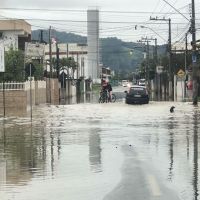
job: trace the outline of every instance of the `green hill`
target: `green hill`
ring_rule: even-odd
[[[109,67],[113,70],[119,71],[123,71],[127,72],[134,71],[135,68],[140,66],[140,64],[143,60],[143,56],[144,48],[143,48],[137,43],[129,42],[125,42],[115,37],[110,37],[112,38],[102,38],[100,39],[101,51],[101,58],[103,65]],[[54,37],[61,43],[87,43],[87,37],[86,37],[71,33],[61,32],[54,30],[52,30],[52,37]],[[34,30],[36,31],[32,31],[32,40],[40,40],[41,38],[41,31],[39,30]],[[48,30],[43,30],[43,40],[47,42],[48,44],[48,39],[49,35]],[[152,46],[150,49],[151,49],[152,52]]]

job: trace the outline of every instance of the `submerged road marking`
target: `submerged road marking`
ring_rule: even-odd
[[[159,186],[155,178],[156,177],[152,175],[148,175],[147,177],[151,191],[154,197],[155,196],[161,196],[161,191]]]

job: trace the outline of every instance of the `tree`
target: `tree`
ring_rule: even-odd
[[[5,52],[5,69],[4,80],[7,81],[14,81],[21,82],[25,81],[28,77],[28,76],[25,72],[25,68],[24,64],[26,65],[28,63],[24,63],[24,56],[24,52],[20,50],[14,50],[12,48]],[[38,61],[40,60],[33,60],[32,62],[34,65],[36,69],[33,75],[35,79],[35,80],[39,80],[43,79],[43,65]],[[0,77],[0,81],[3,81],[3,77],[1,73]]]
[[[33,75],[36,81],[37,80],[42,80],[44,76],[43,64],[38,61],[39,60],[34,60],[32,61],[34,65],[36,70],[35,71]]]
[[[72,70],[73,74],[72,77],[74,77],[75,70],[77,69],[78,63],[76,62],[75,61],[73,57],[68,57],[70,58],[63,58],[59,60],[59,70],[63,68],[64,67],[65,67]],[[54,62],[56,63],[56,58]]]
[[[9,51],[5,52],[5,81],[24,81],[25,78],[24,73],[25,75],[24,66],[24,55],[23,51],[19,50],[15,50],[11,48]]]

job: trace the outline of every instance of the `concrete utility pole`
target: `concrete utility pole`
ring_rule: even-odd
[[[57,78],[59,78],[59,52],[58,41],[56,41],[56,68]]]
[[[50,63],[49,61],[50,67],[50,76],[52,79],[52,49],[51,42],[52,44],[51,37],[51,25],[49,28],[49,59]]]
[[[173,100],[173,93],[172,89],[173,83],[172,85],[173,81],[172,65],[172,63],[171,65],[172,61],[172,57],[171,44],[171,20],[169,17],[168,19],[162,18],[151,18],[150,16],[150,20],[168,21],[169,31],[168,45],[169,61],[169,100]]]
[[[148,86],[148,88],[150,84],[149,81],[149,44],[150,40],[148,40],[147,36],[146,38],[142,38],[139,42],[143,42],[147,43],[146,47],[147,45],[147,52],[146,50],[147,54],[147,58],[146,56],[147,62],[147,66],[145,65],[146,66],[145,69],[145,79],[147,80]]]
[[[157,50],[157,38],[149,38],[145,37],[147,38],[142,38],[142,40],[147,41],[155,41],[155,45],[154,50],[153,58],[157,67],[158,63],[158,59]],[[158,91],[159,101],[160,99],[160,81],[161,79],[159,75],[159,87],[158,84],[158,76],[156,79],[157,85],[156,83],[159,92]],[[150,79],[149,82],[148,84],[150,84]],[[156,71],[156,67],[154,70]],[[149,74],[149,69],[148,71]],[[147,67],[149,68],[149,66]],[[149,60],[149,57],[148,58]],[[154,89],[154,86],[153,87]]]
[[[44,42],[43,37],[43,30],[40,30],[40,43],[43,43]]]
[[[192,40],[192,70],[193,87],[193,105],[197,105],[198,103],[198,71],[197,60],[196,43],[196,36],[195,19],[195,4],[194,0],[192,0],[192,15],[191,24]]]
[[[50,76],[49,81],[49,96],[50,94],[49,100],[51,105],[51,85],[52,71],[52,54],[51,41],[52,43],[51,38],[51,25],[49,28],[49,60],[50,70],[50,74],[49,78]]]
[[[158,60],[157,47],[157,38],[149,38],[145,37],[147,38],[142,38],[142,40],[146,40],[145,39],[149,41],[155,41],[154,54],[154,58],[156,65]]]
[[[188,42],[188,37],[187,39],[188,35],[189,32],[188,31],[185,35],[185,75],[188,69],[187,68],[187,64],[188,62],[187,63],[188,49],[188,44],[187,46]],[[184,86],[184,96],[186,99],[186,79],[185,77]]]

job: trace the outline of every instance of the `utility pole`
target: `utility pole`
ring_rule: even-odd
[[[157,66],[158,63],[158,57],[157,44],[157,38],[153,39],[155,40],[155,62]]]
[[[59,78],[59,52],[58,41],[56,41],[56,68],[57,78]]]
[[[149,41],[155,41],[155,43],[153,57],[156,67],[158,63],[157,48],[157,38],[149,38],[145,37],[147,38],[142,38],[142,40]],[[159,78],[159,86],[158,88],[158,77],[156,77],[156,84],[158,89],[159,87],[160,88],[160,80]],[[152,88],[155,92],[154,85],[151,85],[151,90]],[[160,89],[159,90],[158,92],[159,94],[160,97]],[[156,70],[156,68],[154,68],[154,73]],[[149,74],[149,70],[148,69],[148,74]],[[150,67],[148,64],[148,68]],[[149,52],[149,50],[147,51]],[[149,55],[149,53],[147,54]],[[149,60],[149,58],[147,59]],[[149,63],[149,61],[147,62]]]
[[[142,38],[143,40],[147,39],[145,40],[151,41],[155,41],[154,53],[154,57],[153,55],[156,65],[157,63],[158,58],[157,49],[157,38],[149,38],[145,37],[147,38]]]
[[[49,88],[50,100],[49,98],[50,101],[50,105],[51,103],[51,85],[52,71],[52,51],[51,42],[52,44],[51,37],[51,25],[49,28],[49,61],[50,69],[50,73],[49,78],[50,76],[49,81]]]
[[[79,52],[77,52],[77,59],[76,57],[77,63],[77,70],[76,68],[77,72],[77,76],[76,74],[77,81],[79,77]]]
[[[198,103],[198,73],[197,59],[196,44],[196,36],[195,19],[195,4],[194,0],[192,0],[192,16],[191,23],[192,39],[192,43],[191,41],[192,47],[192,72],[193,88],[193,105],[197,105]]]
[[[149,44],[150,40],[146,37],[147,38],[143,38],[139,41],[144,42],[148,43],[147,44],[147,58],[146,56],[147,62],[147,66],[145,65],[146,66],[145,69],[145,79],[147,80],[148,86],[149,87],[150,86],[149,73],[149,67],[150,69],[149,62]]]
[[[49,28],[49,54],[50,68],[50,76],[52,79],[52,49],[51,42],[52,44],[51,37],[51,25]]]
[[[188,41],[187,37],[188,35],[188,31],[185,35],[185,74],[187,70],[187,59],[188,49],[188,45],[187,47]]]
[[[185,35],[185,77],[188,76],[186,75],[187,69],[187,62],[188,48],[187,43],[188,45],[188,41],[187,37],[189,32],[188,31]],[[185,78],[184,85],[184,96],[186,99],[186,78]]]
[[[40,43],[43,43],[44,42],[43,37],[43,30],[40,30]]]
[[[173,92],[172,90],[173,86],[172,88],[173,84],[173,80],[172,65],[172,58],[171,43],[171,20],[169,17],[168,19],[164,18],[157,18],[159,17],[154,18],[150,17],[150,20],[168,21],[169,31],[168,45],[169,61],[169,71],[168,69],[169,73],[169,100],[173,100]]]
[[[150,89],[150,85],[149,74],[149,70],[150,72],[149,67],[150,69],[149,62],[149,40],[147,40],[147,78],[148,86]]]

